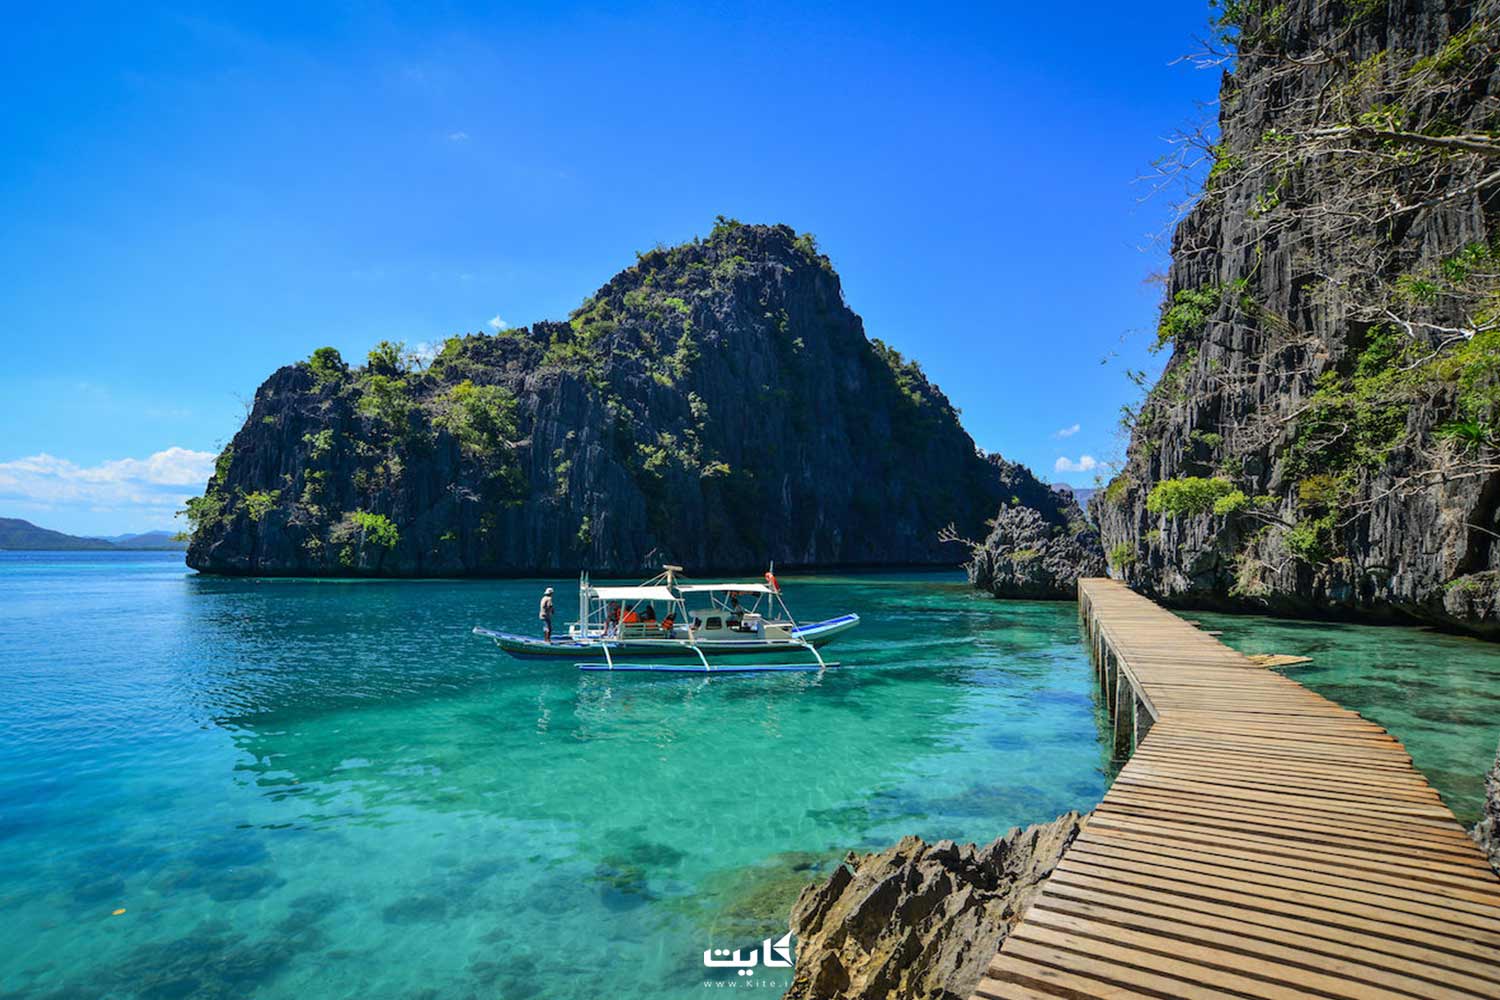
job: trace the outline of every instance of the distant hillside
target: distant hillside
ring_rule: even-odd
[[[110,538],[80,537],[42,528],[22,519],[0,518],[0,550],[27,551],[63,551],[180,550],[186,548],[185,543],[175,541],[173,533],[161,530],[138,534],[121,535]]]
[[[187,546],[186,540],[178,540],[176,532],[164,530],[155,530],[150,532],[109,536],[102,538],[117,547],[125,549],[138,550],[185,550]]]
[[[48,550],[55,551],[78,550],[111,550],[117,547],[102,539],[77,537],[39,527],[25,520],[0,517],[0,550]]]
[[[1074,487],[1064,483],[1054,483],[1051,488],[1056,492],[1070,494],[1086,511],[1089,500],[1097,490],[1094,488]]]

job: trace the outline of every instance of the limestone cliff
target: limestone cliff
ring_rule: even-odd
[[[1124,469],[1090,505],[1113,563],[1130,585],[1172,603],[1426,621],[1500,635],[1500,246],[1496,225],[1500,212],[1500,3],[1245,1],[1222,4],[1224,37],[1234,50],[1233,71],[1223,75],[1217,136],[1200,140],[1214,162],[1202,195],[1176,230],[1158,341],[1171,354],[1164,373],[1136,415]]]
[[[937,538],[945,523],[976,534],[1003,501],[1001,478],[959,425],[955,409],[914,363],[865,335],[860,318],[844,303],[839,277],[811,239],[788,228],[721,221],[709,238],[646,253],[582,304],[569,321],[450,339],[424,368],[385,345],[361,368],[350,368],[329,348],[276,372],[259,388],[249,418],[222,455],[203,497],[191,503],[191,567],[221,574],[380,575],[525,574],[590,569],[599,574],[639,574],[673,561],[692,570],[763,570],[768,559],[787,566],[957,564],[965,553]]]

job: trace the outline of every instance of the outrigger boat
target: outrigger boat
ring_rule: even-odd
[[[852,613],[812,624],[798,624],[789,611],[773,572],[766,572],[764,582],[689,583],[679,579],[682,567],[666,565],[661,574],[637,586],[593,586],[587,573],[580,574],[578,620],[568,626],[566,636],[552,641],[476,627],[472,633],[489,638],[511,656],[523,659],[573,658],[578,668],[585,671],[746,672],[821,670],[839,665],[825,660],[818,649],[860,623],[859,615]],[[812,658],[795,662],[763,662],[767,658],[799,654]],[[602,661],[582,660],[585,656],[602,656]]]

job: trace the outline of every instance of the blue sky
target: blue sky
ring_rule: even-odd
[[[377,340],[431,341],[453,333],[562,317],[644,248],[705,234],[718,214],[816,232],[869,332],[917,358],[960,408],[975,441],[1052,479],[1090,485],[1097,470],[1059,470],[1119,456],[1118,407],[1133,396],[1123,368],[1157,366],[1145,351],[1161,291],[1146,278],[1166,265],[1162,248],[1141,252],[1171,211],[1131,182],[1217,89],[1217,74],[1171,64],[1208,20],[1203,0],[1151,4],[939,5],[425,5],[11,6],[0,45],[0,220],[0,326],[7,342],[0,374],[0,513],[75,532],[104,533],[168,526],[173,506],[200,487],[207,460],[239,427],[244,401],[270,372],[326,343],[358,358]]]

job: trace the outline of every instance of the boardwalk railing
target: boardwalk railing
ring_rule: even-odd
[[[1261,666],[1115,581],[1080,580],[1079,599],[1103,693],[1111,707],[1117,749],[1133,755],[990,967],[974,996],[1010,1000],[1107,997],[1169,1000],[1229,997],[1286,998],[1500,998],[1500,881],[1397,740],[1374,723]]]

